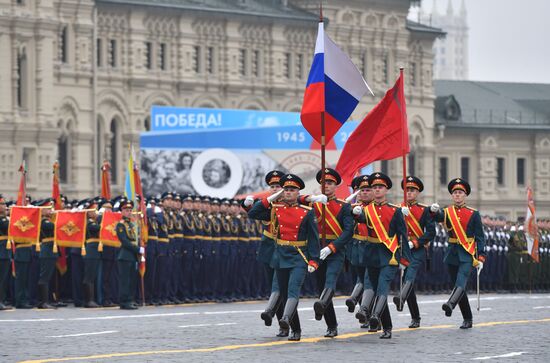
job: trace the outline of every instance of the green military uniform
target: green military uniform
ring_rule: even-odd
[[[6,293],[8,286],[8,280],[10,267],[11,253],[11,249],[9,248],[7,243],[8,237],[9,220],[5,212],[2,212],[2,215],[0,215],[0,310],[6,310],[7,308],[4,304]],[[6,206],[6,203],[1,194],[0,197],[0,205]]]
[[[58,255],[57,248],[55,248],[54,235],[55,225],[50,218],[43,218],[41,222],[40,243],[40,251],[39,255],[40,267],[40,271],[38,283],[39,295],[40,301],[38,307],[44,309],[53,307],[48,304],[49,296],[49,283],[55,270],[55,266]]]
[[[509,248],[509,252],[507,256],[508,262],[508,284],[510,292],[516,293],[522,282],[522,273],[526,272],[521,267],[523,262],[527,257],[527,244],[524,231],[514,228],[511,232],[509,242],[508,240]]]
[[[95,282],[99,271],[101,256],[101,252],[99,246],[101,243],[99,240],[100,226],[95,218],[89,218],[87,223],[86,232],[85,250],[86,252],[83,257],[84,261],[84,276],[83,280],[85,299],[84,307],[89,308],[95,308],[100,306],[94,301]]]
[[[128,218],[124,218],[117,224],[116,229],[117,236],[121,244],[117,259],[118,270],[119,274],[119,303],[121,309],[137,309],[137,305],[133,302],[136,289],[138,271],[137,266],[140,250],[136,236],[134,223]],[[121,208],[133,206],[132,202],[126,201],[121,203]]]

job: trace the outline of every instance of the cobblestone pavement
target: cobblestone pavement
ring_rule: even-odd
[[[422,317],[422,328],[414,330],[406,328],[410,320],[408,313],[398,313],[392,304],[391,309],[394,327],[392,340],[380,340],[377,333],[367,333],[346,310],[343,297],[335,299],[340,335],[335,339],[322,338],[326,328],[324,323],[313,320],[312,300],[305,299],[300,302],[300,315],[302,323],[302,341],[297,343],[274,337],[278,328],[276,321],[272,327],[265,327],[259,317],[265,302],[184,305],[160,307],[148,307],[137,310],[64,308],[56,310],[13,310],[0,313],[0,362],[24,361],[49,362],[65,361],[92,362],[178,362],[186,361],[217,362],[253,361],[276,362],[295,360],[322,362],[339,359],[346,362],[373,361],[414,361],[455,362],[487,360],[498,361],[549,361],[550,351],[547,346],[550,329],[550,294],[487,294],[481,296],[481,312],[475,311],[477,300],[469,296],[474,310],[474,329],[464,331],[457,328],[463,322],[458,307],[451,318],[444,317],[441,304],[447,300],[445,295],[432,295],[418,296]]]

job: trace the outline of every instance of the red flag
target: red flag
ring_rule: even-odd
[[[8,230],[8,239],[18,244],[32,244],[36,245],[38,243],[40,235],[41,219],[41,208],[33,207],[11,206],[10,219]]]
[[[103,198],[109,200],[111,199],[110,180],[110,173],[111,167],[108,161],[104,161],[104,162],[101,168],[102,173],[101,196]]]
[[[54,238],[56,243],[58,246],[79,248],[83,247],[86,235],[86,226],[87,224],[86,211],[79,211],[75,212],[69,211],[59,211],[56,215]]]
[[[402,72],[393,88],[387,91],[383,99],[374,107],[350,136],[344,147],[336,167],[346,184],[350,184],[353,177],[361,168],[375,161],[382,160],[389,160],[404,155],[409,152],[408,128],[407,124],[403,77]]]
[[[59,183],[59,165],[58,161],[55,161],[53,165],[53,172],[52,193],[52,197],[54,200],[54,209],[57,210],[61,210],[62,208],[61,196],[60,192]]]
[[[100,231],[100,235],[99,237],[102,244],[113,247],[120,248],[121,244],[117,236],[116,231],[116,226],[122,218],[122,214],[119,212],[105,211],[102,216]]]
[[[527,209],[524,229],[527,242],[527,251],[534,261],[538,263],[539,261],[539,250],[538,229],[535,211],[535,206],[533,194],[531,187],[527,187]]]

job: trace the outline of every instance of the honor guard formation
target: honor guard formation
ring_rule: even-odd
[[[299,176],[275,170],[264,176],[270,195],[259,199],[249,196],[242,200],[213,198],[167,192],[138,202],[119,197],[109,200],[99,197],[76,201],[62,197],[62,207],[54,209],[55,199],[33,200],[27,195],[27,202],[40,210],[39,220],[24,216],[15,221],[11,207],[16,203],[0,196],[0,310],[63,307],[70,303],[77,307],[93,308],[118,306],[122,309],[136,309],[141,305],[165,305],[213,301],[226,302],[268,298],[267,306],[260,316],[266,326],[278,325],[278,336],[298,341],[302,333],[298,308],[300,297],[315,297],[312,317],[326,324],[326,337],[338,336],[338,320],[333,301],[335,295],[350,295],[345,301],[348,313],[354,314],[359,326],[373,332],[381,331],[380,339],[391,339],[393,327],[389,303],[401,312],[407,304],[411,317],[409,328],[419,328],[422,320],[415,293],[450,293],[441,313],[450,318],[458,305],[463,320],[460,329],[472,329],[472,310],[468,298],[474,290],[490,292],[550,291],[550,220],[538,220],[539,263],[535,263],[528,253],[524,221],[511,222],[483,215],[466,204],[472,189],[466,179],[454,178],[448,184],[450,199],[443,208],[437,203],[421,204],[423,182],[415,176],[408,176],[400,184],[406,195],[406,203],[392,203],[385,197],[394,184],[388,176],[380,172],[355,177],[352,182],[353,193],[345,200],[336,198],[336,190],[343,180],[335,169],[327,168],[315,177],[325,193],[317,195],[299,194],[305,185]],[[77,222],[59,227],[62,211],[82,211],[85,231],[81,231]],[[62,234],[74,235],[80,231],[83,240],[82,247],[61,247]],[[23,234],[38,227],[37,243],[21,236],[13,240],[10,230],[17,227]],[[139,220],[147,217],[147,230],[137,233]]]

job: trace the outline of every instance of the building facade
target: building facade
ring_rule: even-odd
[[[19,165],[24,158],[28,166],[28,192],[35,198],[50,195],[52,163],[59,159],[62,192],[73,199],[97,194],[99,189],[99,166],[104,159],[112,163],[114,192],[122,190],[128,144],[139,145],[139,134],[150,128],[149,108],[153,105],[287,111],[299,111],[313,53],[318,21],[318,2],[309,0],[153,0],[0,0],[0,93],[0,192],[11,198],[17,195]],[[527,110],[523,110],[520,124],[475,122],[482,118],[468,109],[482,109],[480,105],[469,106],[467,97],[456,89],[461,83],[451,83],[442,89],[433,83],[433,45],[444,34],[438,29],[407,20],[411,0],[343,0],[326,4],[322,10],[327,21],[326,31],[352,58],[375,93],[375,97],[365,96],[351,118],[361,120],[395,82],[400,66],[404,67],[411,151],[408,160],[408,171],[424,179],[426,202],[449,198],[443,182],[466,171],[473,186],[472,204],[484,211],[514,217],[524,212],[524,188],[531,180],[537,200],[543,199],[542,214],[548,213],[549,163],[549,140],[543,100],[548,100],[547,93],[537,99],[538,88],[524,85],[501,99],[490,99],[491,92],[479,94],[477,98],[505,109],[502,103],[521,104],[540,109],[536,127],[528,122]],[[385,171],[395,180],[401,178],[402,162],[397,160],[375,163],[374,169]],[[453,98],[462,112],[457,120],[444,118],[440,106]],[[401,190],[396,186],[389,196],[395,200],[401,199]],[[487,85],[473,84],[479,89]]]
[[[433,0],[431,11],[421,7],[419,8],[418,18],[420,22],[442,29],[447,35],[435,40],[433,49],[434,55],[434,79],[465,80],[469,79],[468,62],[469,50],[468,46],[469,30],[467,23],[467,12],[464,0],[460,0],[460,5],[456,10],[453,4],[453,0],[447,0],[447,5],[445,10],[438,7],[444,2],[440,0]],[[456,5],[458,1],[454,0]]]

